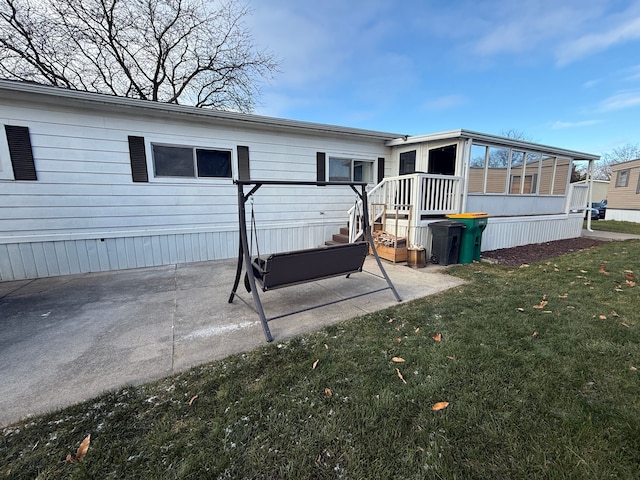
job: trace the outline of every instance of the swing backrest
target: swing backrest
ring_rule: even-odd
[[[254,276],[262,285],[264,291],[308,282],[362,271],[362,267],[369,250],[367,241],[353,243],[333,245],[316,248],[272,254],[264,260],[256,259],[252,264]]]

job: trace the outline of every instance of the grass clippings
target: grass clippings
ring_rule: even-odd
[[[640,273],[640,241],[609,244],[520,268],[479,263],[451,266],[447,271],[469,282],[444,293],[331,326],[318,332],[270,345],[143,386],[120,389],[87,402],[4,429],[0,445],[0,477],[16,479],[83,478],[185,478],[256,479],[260,478],[513,479],[583,478],[637,479],[640,466],[640,329],[640,288],[634,281]],[[64,462],[90,433],[91,442],[79,461]]]

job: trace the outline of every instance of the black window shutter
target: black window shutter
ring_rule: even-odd
[[[21,180],[36,181],[37,177],[28,127],[9,125],[5,125],[5,129],[15,180]]]
[[[148,177],[146,157],[144,137],[134,136],[128,136],[129,150],[133,183],[134,182],[149,182]]]
[[[249,146],[237,146],[238,166],[238,180],[250,180],[250,169],[249,150]]]
[[[322,152],[317,152],[316,156],[317,164],[317,182],[326,182],[326,153]]]
[[[377,183],[381,183],[384,178],[385,164],[385,158],[383,157],[379,157],[378,159],[377,172]]]

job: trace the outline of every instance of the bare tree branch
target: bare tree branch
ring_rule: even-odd
[[[596,163],[594,174],[594,178],[602,180],[611,180],[611,166],[615,164],[637,159],[640,159],[640,146],[637,144],[626,144],[620,147],[614,148],[609,152],[603,154],[599,162]]]
[[[204,107],[242,111],[250,111],[254,106],[260,82],[273,76],[279,65],[272,54],[257,49],[248,30],[243,25],[243,20],[250,12],[247,7],[239,5],[237,0],[0,0],[0,77],[31,81],[70,88],[170,103],[188,104]]]

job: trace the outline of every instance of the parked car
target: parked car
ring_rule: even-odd
[[[607,203],[606,199],[600,202],[594,202],[591,204],[591,208],[590,212],[592,220],[604,219],[605,218]]]

